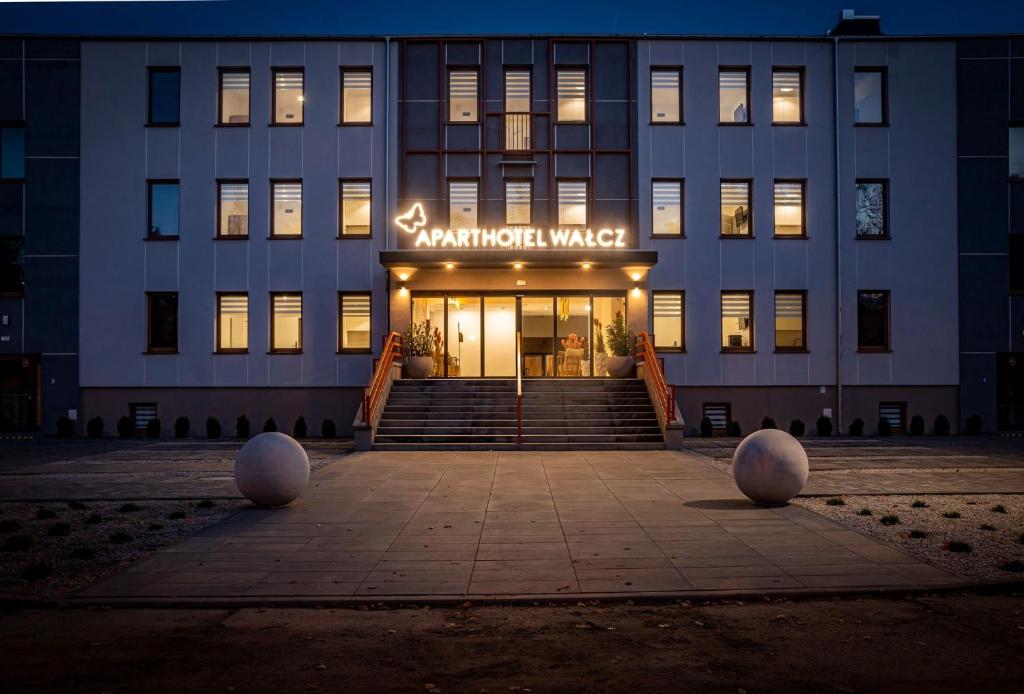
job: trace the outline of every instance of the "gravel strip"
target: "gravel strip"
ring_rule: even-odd
[[[794,503],[876,539],[883,541],[938,567],[976,581],[993,582],[1024,579],[1024,495],[893,495],[797,498]],[[950,551],[958,547],[950,543],[967,543],[970,552]],[[912,538],[909,533],[916,530],[925,532],[924,538]],[[1015,560],[1017,571],[1001,567]],[[926,507],[912,507],[914,501],[925,502]],[[872,515],[858,515],[862,509],[869,509]],[[960,514],[960,518],[947,518],[944,514]],[[1005,513],[992,510],[998,505],[1005,509]],[[846,503],[838,505],[835,499],[841,499]],[[892,515],[899,521],[892,523]]]

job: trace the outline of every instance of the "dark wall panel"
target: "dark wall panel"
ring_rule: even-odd
[[[407,99],[439,99],[438,85],[440,65],[439,60],[439,46],[435,43],[408,43],[405,64],[405,69],[407,76],[405,87]]]
[[[583,41],[576,42],[558,41],[554,41],[554,62],[555,66],[564,65],[568,66],[577,65],[587,65],[590,63],[589,42]]]
[[[0,186],[0,236],[21,235],[24,229],[23,190],[22,182],[1,181]]]
[[[439,122],[438,101],[428,102],[411,102],[407,104],[408,114],[408,122],[406,128],[406,134],[407,138],[406,145],[408,149],[437,149],[439,145]]]
[[[446,63],[450,66],[478,66],[481,62],[482,50],[480,42],[448,42],[446,45]]]
[[[625,101],[616,101],[614,102],[598,102],[594,104],[595,149],[628,149],[630,145],[630,104]]]
[[[438,181],[437,155],[420,154],[418,155],[408,155],[406,162],[406,183],[405,196],[408,202],[423,201],[429,218],[433,218],[433,206],[427,202],[437,197]]]
[[[960,158],[958,165],[958,224],[960,253],[978,252],[997,253],[1007,252],[1007,220],[1008,214],[1006,188],[1006,158]],[[1002,128],[1005,137],[1006,128],[1005,123]]]
[[[56,353],[77,352],[78,338],[78,311],[76,298],[78,293],[78,266],[76,257],[59,259],[47,258],[40,259],[26,258],[25,265],[26,280],[25,307],[26,351],[33,353]]]
[[[77,254],[79,246],[79,165],[78,159],[28,159],[26,165],[26,252],[33,254]]]
[[[961,256],[959,281],[960,289],[960,352],[983,352],[1003,349],[1009,344],[1007,323],[1008,279],[1007,257],[1003,255],[988,256]]]
[[[595,49],[594,74],[593,85],[595,98],[599,100],[629,100],[630,70],[630,44],[619,42],[612,43],[604,42],[598,42]]]
[[[23,62],[12,60],[0,60],[0,121],[17,121],[23,119]]]
[[[959,60],[958,65],[958,148],[960,156],[1005,156],[1008,148],[1006,129],[1008,108],[1008,75],[1005,61],[983,60]]]
[[[79,62],[56,60],[52,61],[28,61],[26,71],[26,156],[79,156],[79,117],[80,91]]]

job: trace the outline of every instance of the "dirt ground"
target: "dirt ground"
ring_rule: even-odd
[[[962,595],[709,605],[507,606],[390,609],[92,610],[20,611],[0,616],[0,675],[6,692],[291,692],[314,691],[397,692],[733,692],[1020,692],[1024,676],[1024,594],[986,596]]]

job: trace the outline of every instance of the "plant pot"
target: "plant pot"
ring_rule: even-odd
[[[622,356],[611,355],[607,357],[606,368],[609,374],[613,378],[624,378],[629,377],[632,373],[634,365],[634,361],[633,357],[628,355]]]
[[[405,369],[408,377],[416,379],[426,378],[430,376],[433,370],[433,358],[430,356],[408,356],[405,361]]]

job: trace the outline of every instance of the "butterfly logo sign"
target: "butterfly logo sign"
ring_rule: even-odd
[[[425,213],[421,204],[417,202],[404,214],[395,218],[395,222],[401,229],[410,234],[414,234],[421,229],[426,227],[427,222]]]

